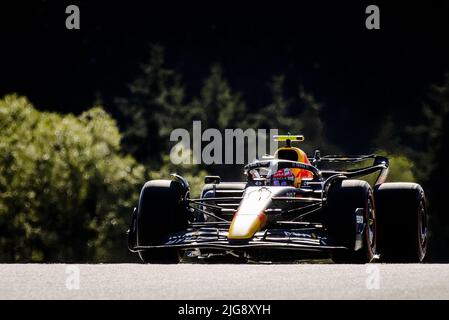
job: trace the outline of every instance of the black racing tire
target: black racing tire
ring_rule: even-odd
[[[360,180],[339,180],[331,185],[327,193],[326,212],[325,220],[329,235],[335,245],[339,246],[343,246],[349,249],[339,249],[331,250],[331,258],[336,263],[352,263],[359,264],[371,262],[375,258],[377,237],[376,232],[376,219],[373,193],[371,187],[367,182]],[[363,214],[365,223],[365,227],[362,234],[362,247],[355,251],[356,237],[356,212],[357,208],[363,208]]]
[[[186,229],[188,222],[188,213],[186,207],[180,203],[186,192],[182,186],[178,181],[166,180],[153,180],[146,183],[142,189],[139,200],[137,212],[137,240],[138,246],[145,246],[158,245],[167,235]],[[180,262],[181,254],[179,250],[175,248],[156,248],[139,251],[139,256],[144,263],[176,264]]]
[[[427,214],[426,200],[423,188],[419,184],[413,183],[383,183],[375,188],[374,193],[378,219],[378,232],[380,260],[384,262],[415,263],[423,261],[426,255],[428,243]]]

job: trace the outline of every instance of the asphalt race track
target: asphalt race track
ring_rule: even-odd
[[[0,264],[0,299],[449,299],[449,265],[441,264],[380,264],[358,265],[309,264],[191,264],[165,265],[121,264],[76,265],[54,264]]]

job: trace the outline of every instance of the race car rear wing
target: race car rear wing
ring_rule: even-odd
[[[321,170],[323,177],[330,177],[328,178],[340,177],[340,176],[351,179],[366,176],[373,173],[380,172],[376,179],[375,184],[376,185],[384,183],[388,175],[389,167],[389,162],[388,158],[382,156],[372,155],[365,155],[361,156],[327,156],[320,158],[318,162],[341,162],[356,163],[372,159],[374,160],[373,165],[362,168],[360,168],[345,170]]]
[[[321,157],[319,157],[318,161],[323,162],[347,162],[356,163],[365,161],[370,159],[374,159],[379,156],[376,156],[375,154],[372,154],[368,155],[354,155],[350,156],[340,155],[328,155]],[[316,154],[312,157],[315,161]]]

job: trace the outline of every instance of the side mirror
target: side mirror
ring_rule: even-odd
[[[206,176],[204,179],[204,183],[207,184],[218,184],[222,181],[221,180],[220,176]]]
[[[315,150],[314,155],[312,162],[313,167],[314,166],[318,166],[317,165],[321,160],[321,155],[320,150]]]

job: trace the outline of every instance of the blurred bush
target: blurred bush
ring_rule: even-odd
[[[144,168],[131,157],[122,155],[120,151],[120,133],[114,120],[99,106],[85,112],[79,116],[40,112],[25,98],[13,94],[0,99],[0,261],[101,261],[126,260],[125,233],[132,208],[136,204],[139,189],[144,179]]]
[[[149,171],[149,180],[158,179],[170,179],[170,174],[176,173],[184,177],[189,182],[190,188],[190,198],[196,198],[200,197],[201,191],[204,184],[204,177],[209,174],[198,165],[188,164],[184,164],[174,165],[170,160],[169,156],[163,156],[163,164],[157,169]],[[190,152],[185,152],[188,154]]]
[[[411,159],[406,156],[402,154],[398,154],[390,153],[381,150],[375,153],[384,156],[388,158],[390,163],[390,166],[388,175],[387,182],[416,182],[416,178],[414,173],[415,171],[415,164]]]

